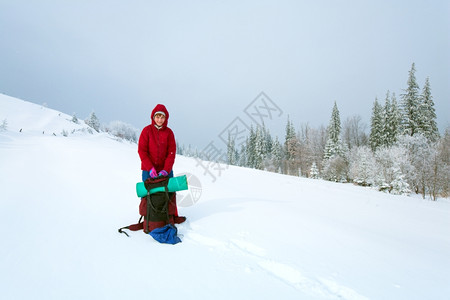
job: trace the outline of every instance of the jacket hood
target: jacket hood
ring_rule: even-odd
[[[152,125],[156,125],[156,124],[154,120],[154,116],[156,112],[160,112],[160,111],[164,113],[166,118],[165,117],[165,121],[162,126],[163,127],[167,127],[169,116],[169,114],[166,108],[163,104],[157,104],[153,110],[151,115]]]

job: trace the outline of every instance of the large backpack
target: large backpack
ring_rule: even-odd
[[[139,207],[139,212],[141,216],[138,223],[120,228],[118,231],[129,236],[124,230],[125,229],[136,231],[143,229],[145,233],[149,233],[157,240],[163,243],[175,244],[182,241],[176,236],[177,233],[174,225],[173,215],[178,215],[176,207],[176,194],[173,192],[168,192],[167,183],[168,185],[168,177],[159,177],[154,179],[149,178],[144,182],[147,192],[154,188],[161,187],[165,188],[165,192],[149,193],[148,192],[146,197],[142,197]],[[165,233],[165,238],[160,235]]]

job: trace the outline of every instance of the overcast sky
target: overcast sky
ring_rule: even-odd
[[[429,76],[441,134],[450,121],[450,1],[385,0],[369,1],[290,1],[278,0],[200,1],[100,0],[48,1],[0,0],[0,92],[71,114],[83,119],[94,111],[102,123],[121,120],[141,129],[150,122],[150,112],[157,103],[165,104],[171,114],[169,124],[180,143],[196,145],[200,150],[212,142],[219,145],[224,132],[233,128],[253,125],[259,122],[255,112],[265,113],[265,122],[274,134],[282,134],[288,115],[298,129],[303,122],[315,127],[328,125],[334,101],[338,106],[342,121],[357,114],[369,126],[373,102],[376,96],[383,104],[387,90],[395,93],[399,102],[412,64],[416,64],[416,78],[421,89]],[[264,101],[271,110],[261,107]]]

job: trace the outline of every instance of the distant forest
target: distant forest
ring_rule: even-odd
[[[436,125],[436,116],[429,78],[426,79],[422,89],[418,85],[415,75],[416,70],[413,62],[407,81],[407,87],[397,100],[396,94],[387,92],[384,100],[374,99],[370,127],[370,133],[366,133],[367,127],[358,116],[348,118],[342,125],[337,102],[333,106],[328,127],[312,128],[306,124],[297,130],[288,118],[285,132],[284,141],[272,136],[267,128],[260,126],[251,129],[248,137],[240,149],[236,149],[235,142],[231,136],[228,139],[226,159],[222,159],[223,163],[291,175],[328,180],[338,182],[352,182],[359,185],[372,187],[394,194],[421,194],[424,198],[428,195],[433,201],[440,197],[448,197],[450,185],[450,127],[446,128],[441,136]],[[207,154],[179,145],[177,150],[179,154],[207,160],[212,160]]]

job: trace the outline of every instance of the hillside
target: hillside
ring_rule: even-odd
[[[0,131],[0,242],[0,294],[2,299],[118,299],[179,297],[186,299],[447,299],[450,294],[450,203],[446,200],[434,202],[413,197],[395,196],[356,186],[282,175],[230,166],[213,182],[195,159],[177,156],[174,174],[189,173],[201,183],[201,198],[192,205],[179,206],[180,214],[187,216],[188,222],[178,226],[183,243],[174,246],[159,244],[143,232],[132,232],[129,238],[117,232],[117,228],[137,222],[139,200],[134,193],[135,183],[140,180],[140,163],[135,144],[117,141],[105,133],[90,133],[85,125],[72,123],[69,115],[0,94],[0,121],[7,119],[6,130]],[[180,200],[190,194],[179,193]],[[67,137],[60,133],[64,130],[69,133]]]

